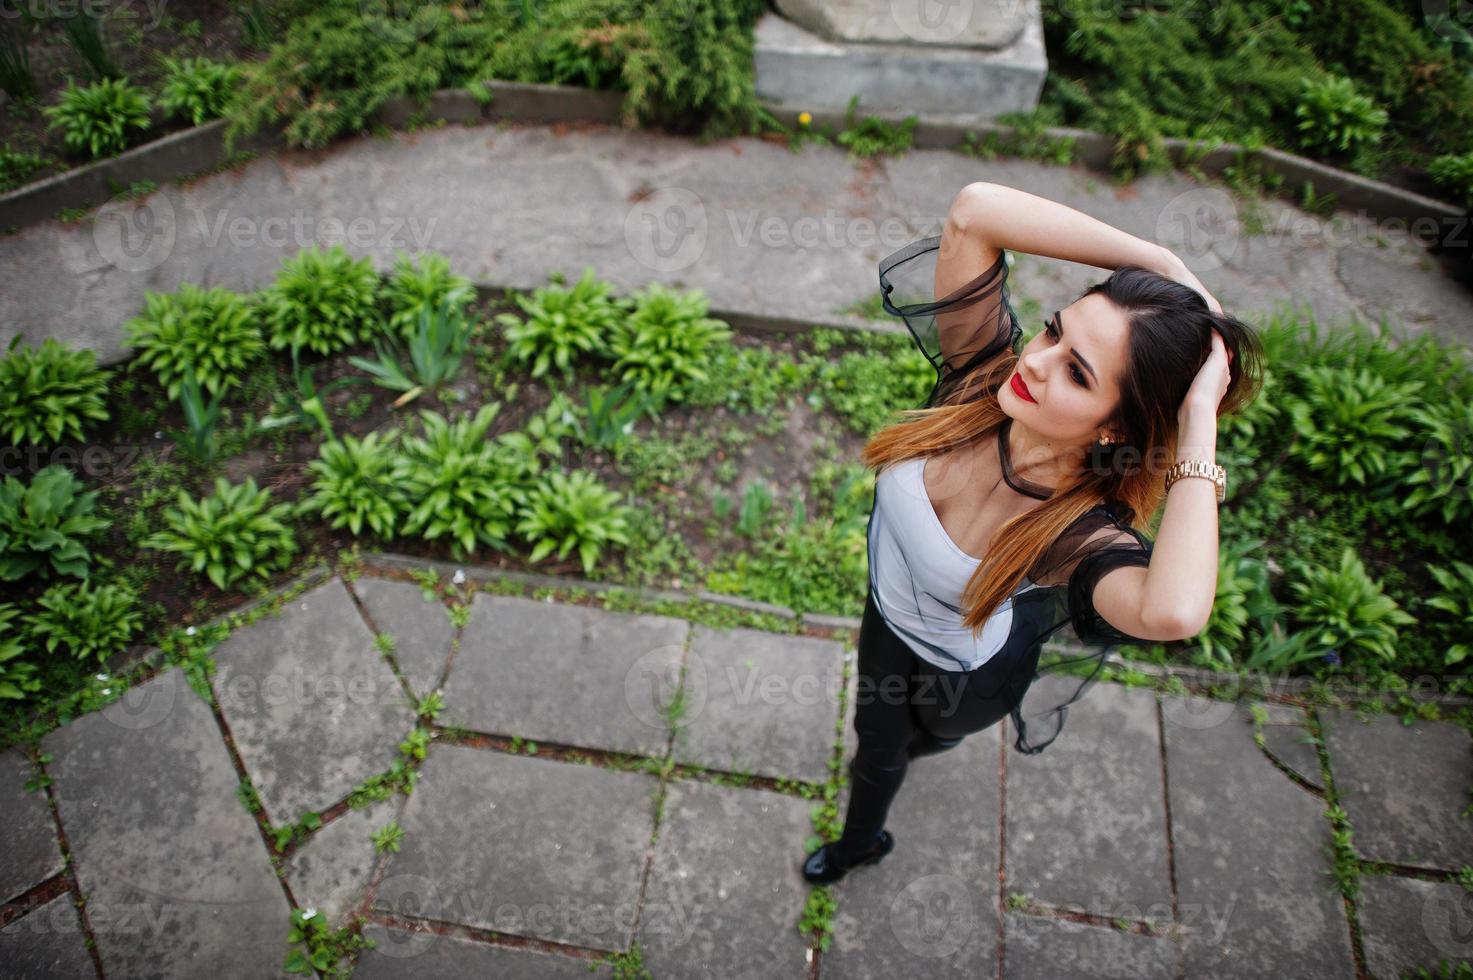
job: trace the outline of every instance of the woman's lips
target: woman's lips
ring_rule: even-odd
[[[1030,402],[1036,402],[1028,390],[1020,375],[1014,374],[1011,380],[1011,386],[1013,391],[1020,397]]]

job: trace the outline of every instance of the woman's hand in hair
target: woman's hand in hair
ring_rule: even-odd
[[[1222,309],[1220,304],[1176,254],[1168,249],[1162,248],[1166,256],[1166,267],[1163,274],[1172,279],[1190,287],[1202,295],[1210,310],[1216,313],[1221,313]]]
[[[1229,385],[1231,359],[1222,336],[1218,330],[1214,329],[1210,331],[1211,349],[1188,390],[1179,410],[1179,417],[1184,419],[1198,413],[1207,418],[1216,418],[1217,409]]]

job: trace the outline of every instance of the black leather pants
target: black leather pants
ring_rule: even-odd
[[[903,781],[911,754],[926,754],[952,747],[964,736],[988,728],[1009,714],[1021,701],[1033,679],[1038,654],[1004,649],[973,671],[946,671],[918,657],[881,617],[871,594],[867,599],[859,636],[855,726],[860,746],[850,765],[850,796],[843,835],[836,846],[846,858],[860,855],[870,848],[884,825],[889,806]]]

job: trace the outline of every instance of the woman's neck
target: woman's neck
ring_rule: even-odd
[[[1007,422],[1008,458],[1014,474],[1030,483],[1055,490],[1072,479],[1083,466],[1087,445],[1070,446],[1045,438],[1016,419]]]

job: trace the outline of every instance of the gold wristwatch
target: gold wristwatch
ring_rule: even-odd
[[[1200,459],[1187,459],[1176,462],[1168,470],[1165,477],[1165,488],[1168,492],[1172,485],[1180,478],[1191,476],[1203,477],[1212,480],[1216,487],[1216,501],[1221,504],[1225,499],[1226,489],[1226,471],[1222,466],[1210,463]]]

